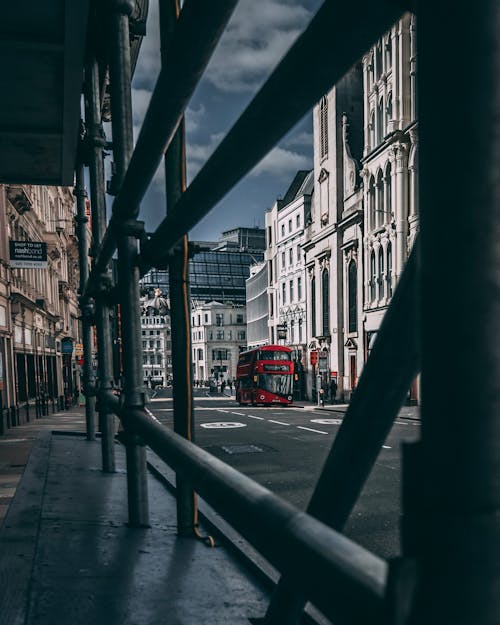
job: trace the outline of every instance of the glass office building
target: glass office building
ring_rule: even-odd
[[[189,265],[190,294],[193,301],[201,302],[218,301],[223,303],[246,304],[246,281],[250,274],[250,266],[263,261],[265,242],[264,236],[266,232],[262,229],[253,228],[251,229],[236,229],[244,235],[250,230],[252,235],[252,247],[244,247],[234,239],[234,230],[223,234],[220,242],[211,244],[198,244],[201,251],[196,252],[190,260]],[[164,296],[168,298],[169,291],[168,276],[168,270],[151,269],[141,280],[143,293],[151,292],[156,288],[160,288]],[[233,235],[229,240],[223,236],[230,233]]]

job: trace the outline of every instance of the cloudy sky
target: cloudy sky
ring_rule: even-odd
[[[187,171],[189,184],[223,137],[234,123],[293,42],[307,25],[323,0],[240,0],[205,74],[194,95],[186,112]],[[312,168],[312,121],[310,113],[255,168],[244,180],[232,190],[189,235],[194,240],[217,240],[223,230],[239,226],[264,226],[264,213],[278,197],[284,194],[297,170]],[[136,138],[160,69],[159,49],[158,0],[150,0],[147,35],[143,41],[133,83],[134,130]],[[148,231],[153,231],[166,214],[161,166],[141,206],[141,218],[145,220]]]

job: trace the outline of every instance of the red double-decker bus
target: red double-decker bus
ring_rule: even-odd
[[[292,403],[293,393],[294,365],[292,361],[290,348],[277,345],[268,345],[240,353],[237,368],[236,399],[240,405],[247,404],[262,404],[266,405],[276,404],[287,405]]]

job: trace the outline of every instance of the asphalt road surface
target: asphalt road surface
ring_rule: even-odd
[[[316,410],[312,407],[240,407],[233,398],[217,396],[209,397],[203,390],[195,389],[195,443],[263,485],[300,509],[306,508],[325,460],[341,422],[342,414]],[[419,435],[419,421],[398,418],[381,451],[371,475],[345,528],[345,534],[384,558],[394,557],[400,553],[399,534],[401,472],[400,450],[402,441],[415,441]],[[155,416],[169,427],[173,427],[173,404],[170,391],[164,389],[154,397],[148,407]]]

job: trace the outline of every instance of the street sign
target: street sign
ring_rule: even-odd
[[[64,354],[72,354],[73,352],[73,339],[69,337],[66,337],[61,340],[61,352]]]
[[[286,324],[278,324],[277,327],[277,338],[280,339],[286,339],[287,337],[287,328]]]
[[[47,268],[47,245],[45,242],[37,241],[21,241],[9,240],[10,260],[10,265],[14,268]]]
[[[75,346],[75,355],[76,357],[80,357],[83,356],[84,351],[83,350],[83,344],[81,343],[76,343]]]

